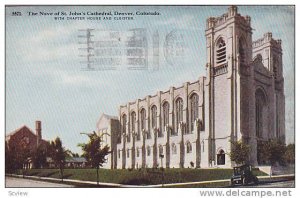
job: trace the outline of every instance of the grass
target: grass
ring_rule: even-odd
[[[157,169],[151,169],[129,170],[119,170],[99,169],[99,176],[100,182],[114,183],[134,185],[153,185],[162,183],[162,174],[161,170]],[[206,181],[224,179],[229,179],[232,174],[232,169],[169,169],[164,169],[164,183],[178,183],[189,182]],[[71,179],[90,181],[97,181],[96,174],[96,169],[64,169],[64,178]],[[61,178],[59,169],[29,169],[31,170],[26,170],[24,174],[30,176]],[[257,175],[265,175],[265,174],[255,169],[254,174]],[[22,170],[18,170],[17,174],[22,174]]]

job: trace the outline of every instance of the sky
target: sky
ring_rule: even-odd
[[[211,16],[220,16],[227,12],[227,6],[86,6],[35,6],[17,7],[6,7],[6,70],[5,74],[6,90],[6,134],[25,124],[34,130],[36,120],[42,120],[42,134],[44,139],[51,140],[58,136],[62,139],[64,146],[74,152],[82,153],[77,144],[88,140],[81,132],[90,132],[96,129],[96,123],[102,113],[118,116],[118,110],[119,106],[146,96],[155,94],[160,90],[168,90],[170,86],[181,86],[185,81],[194,82],[201,76],[206,76],[206,46],[205,31],[206,19]],[[287,143],[294,143],[294,96],[295,92],[294,81],[295,62],[294,47],[294,7],[286,6],[238,6],[239,13],[251,16],[251,23],[253,30],[252,40],[260,39],[265,32],[272,32],[274,39],[282,39],[283,59],[283,74],[285,79],[286,113],[286,135]],[[104,70],[98,69],[87,72],[83,50],[78,49],[83,47],[81,38],[82,30],[87,28],[94,29],[94,39],[98,39],[102,32],[118,32],[125,40],[132,29],[141,28],[145,31],[143,37],[147,38],[148,60],[148,70],[129,70],[124,63],[115,70]],[[109,20],[67,20],[67,16],[62,20],[55,20],[53,15],[41,16],[40,12],[49,13],[64,12],[68,15],[74,12],[78,13],[111,12],[134,13],[133,20],[114,20],[115,15]],[[158,42],[158,66],[154,60],[153,43],[154,37]],[[156,12],[160,15],[154,16],[137,15],[136,11],[143,12]],[[182,50],[176,56],[176,51],[171,51],[176,44],[180,44]],[[12,16],[12,12],[21,12],[22,16]],[[39,14],[29,16],[29,12],[35,12]],[[174,45],[173,41],[177,41]]]

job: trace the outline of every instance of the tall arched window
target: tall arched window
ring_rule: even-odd
[[[224,38],[220,38],[217,43],[216,50],[217,48],[216,53],[216,63],[219,64],[225,63],[226,59],[226,44],[224,40],[222,39]]]
[[[127,118],[126,114],[123,114],[122,119],[122,134],[127,134],[126,127],[127,122]],[[122,138],[121,133],[118,137],[118,143],[121,143],[121,136]]]
[[[157,127],[157,108],[154,104],[151,108],[151,125],[153,129]]]
[[[166,101],[163,105],[163,128],[165,128],[165,127],[169,122],[169,103],[167,102]]]
[[[133,111],[131,114],[131,131],[136,133],[135,122],[136,124],[136,113]]]
[[[273,58],[273,73],[275,80],[279,77],[278,73],[279,75],[278,67],[279,63],[278,65],[278,59],[275,55]]]
[[[146,128],[146,111],[144,108],[140,111],[141,117],[141,131],[145,130]]]
[[[198,103],[199,98],[197,94],[195,93],[191,95],[190,100],[190,121],[191,131],[195,130],[194,129],[194,125],[195,121],[198,117],[199,108]]]
[[[177,148],[175,143],[173,143],[171,147],[172,153],[173,155],[177,154]]]
[[[188,141],[186,144],[186,151],[187,153],[191,153],[192,151],[192,144]]]
[[[183,121],[183,100],[180,98],[179,97],[176,101],[176,125],[177,131],[175,132],[178,132],[178,129],[179,123]]]
[[[142,131],[146,131],[146,110],[143,108],[140,112],[140,122],[141,120],[140,125],[140,129],[139,131],[144,132]],[[139,132],[137,138],[139,141],[141,137],[140,136],[140,132]]]
[[[245,44],[244,40],[242,38],[240,39],[239,40],[239,54],[240,64],[242,65],[246,63],[246,57]]]

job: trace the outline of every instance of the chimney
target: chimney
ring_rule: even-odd
[[[42,131],[41,125],[41,121],[36,121],[35,123],[36,127],[36,131],[37,141],[37,147],[40,143],[41,138],[42,140],[42,136],[41,129]]]

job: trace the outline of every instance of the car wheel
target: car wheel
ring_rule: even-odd
[[[247,179],[245,178],[243,178],[242,183],[242,185],[247,185],[248,183]]]
[[[255,185],[258,185],[259,182],[257,177],[255,175],[254,181]]]
[[[234,182],[231,178],[230,182],[230,186],[234,186]]]

